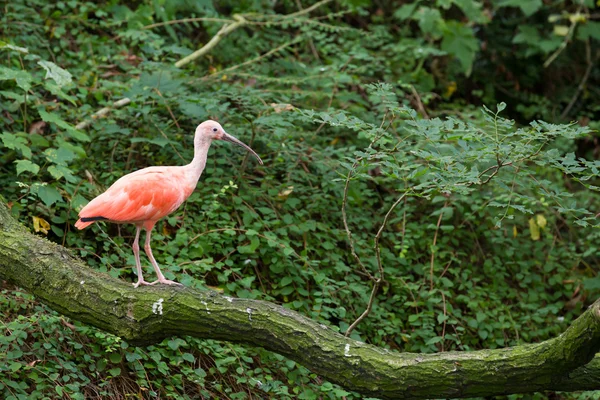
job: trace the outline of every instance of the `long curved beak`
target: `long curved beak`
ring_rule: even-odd
[[[247,145],[242,142],[233,136],[229,134],[224,132],[222,137],[221,140],[227,141],[237,145],[245,149],[255,156],[260,164],[263,165],[263,162],[256,152]]]

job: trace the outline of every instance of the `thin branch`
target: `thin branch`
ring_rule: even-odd
[[[362,262],[355,249],[354,242],[351,231],[348,224],[347,219],[346,207],[347,203],[348,191],[350,181],[353,170],[357,166],[361,159],[362,158],[358,158],[355,162],[352,167],[347,176],[343,194],[342,205],[342,217],[345,230],[347,235],[351,250],[352,255],[366,275],[368,276],[370,280],[375,280],[372,274],[368,270]]]
[[[591,48],[589,38],[586,42],[586,53],[587,67],[582,79],[569,103],[561,114],[559,119],[563,120],[568,114],[575,103],[579,97],[580,93],[583,91],[588,80],[595,61],[592,61],[591,52]]]
[[[544,62],[543,66],[546,68],[561,54],[567,46],[573,35],[576,27],[578,23],[578,19],[573,17],[571,24],[567,33],[563,41],[560,45],[558,49]],[[580,6],[576,13],[579,14],[581,10]]]
[[[232,16],[234,21],[230,21],[221,27],[221,28],[213,38],[201,48],[193,53],[187,56],[175,63],[175,66],[179,68],[208,53],[213,48],[226,36],[235,30],[243,26],[247,25],[260,24],[251,20],[252,14],[235,14]],[[323,0],[303,10],[283,16],[276,16],[277,18],[286,19],[297,17],[311,12],[317,8],[332,1],[333,0]]]
[[[434,265],[435,257],[435,247],[437,242],[438,234],[441,223],[443,216],[443,211],[447,206],[449,202],[447,200],[440,211],[440,214],[436,226],[436,230],[435,232],[431,249],[430,266],[430,290],[434,289],[433,288]]]
[[[288,14],[284,16],[285,19],[297,17],[309,13],[325,4],[329,3],[333,0],[322,0],[305,9],[298,11],[294,13]]]
[[[90,119],[85,120],[77,124],[75,128],[80,130],[86,128],[90,125],[97,119],[102,117],[106,115],[113,109],[122,107],[132,102],[129,98],[124,98],[115,102],[110,106],[105,107],[101,109],[95,113],[91,115]]]
[[[178,129],[181,129],[176,118],[171,109],[168,103],[158,88],[154,88],[154,89],[159,96],[163,101],[169,113]]]
[[[152,29],[158,27],[182,23],[197,22],[213,22],[232,23],[236,20],[217,18],[183,18],[185,19],[174,20],[158,23],[156,23],[144,26],[142,29]]]
[[[363,313],[350,325],[345,334],[347,338],[354,329],[363,319],[367,317],[371,310],[377,292],[381,284],[384,280],[384,270],[381,261],[379,241],[383,231],[387,224],[389,217],[398,204],[406,198],[408,192],[404,192],[394,203],[387,212],[381,225],[374,239],[374,247],[376,251],[376,256],[379,273],[379,277],[375,279],[371,276],[371,278],[374,282],[373,286],[367,307]]]
[[[375,297],[380,285],[382,281],[380,278],[374,280],[374,284],[371,293],[367,306],[367,307],[363,312],[348,328],[345,334],[345,337],[348,337],[355,328],[363,319],[367,317],[370,312],[371,312]]]
[[[175,63],[176,67],[180,68],[185,65],[206,54],[213,48],[226,36],[238,28],[246,25],[250,22],[245,19],[242,15],[236,14],[233,17],[235,21],[227,24],[223,25],[216,35],[211,38],[211,40],[198,50],[187,56]]]
[[[268,57],[273,54],[278,52],[288,47],[301,41],[303,39],[300,37],[298,37],[293,40],[285,43],[263,54],[252,59],[236,65],[227,68],[223,70],[214,72],[199,79],[204,80],[210,78],[216,75],[222,75],[228,73],[241,67],[249,65]]]

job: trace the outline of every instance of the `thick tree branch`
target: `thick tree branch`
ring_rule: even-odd
[[[130,283],[113,279],[88,268],[65,248],[30,233],[14,220],[0,198],[0,278],[23,287],[52,308],[67,316],[115,334],[133,344],[147,345],[171,336],[190,336],[239,342],[262,347],[293,359],[321,376],[350,390],[377,397],[392,399],[487,396],[547,390],[576,390],[600,388],[600,363],[598,359],[585,366],[600,348],[600,303],[594,304],[561,335],[545,342],[504,349],[432,354],[400,354],[349,339],[297,313],[268,302],[226,297],[211,291],[200,292],[192,289],[166,286],[133,288]]]

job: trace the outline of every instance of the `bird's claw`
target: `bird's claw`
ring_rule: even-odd
[[[155,283],[151,283],[146,281],[142,279],[140,280],[139,280],[134,284],[133,285],[135,289],[141,285],[152,285]]]
[[[147,284],[150,285],[154,285],[158,283],[163,284],[171,285],[175,285],[182,286],[182,284],[171,280],[166,279],[162,278],[164,279],[159,279],[153,282]]]

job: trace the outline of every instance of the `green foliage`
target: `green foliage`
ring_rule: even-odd
[[[199,289],[209,285],[230,295],[279,302],[343,333],[365,309],[372,289],[367,273],[378,275],[379,261],[385,275],[370,314],[351,334],[356,338],[395,350],[421,352],[493,348],[543,340],[558,334],[600,290],[596,268],[599,236],[594,215],[598,209],[596,147],[591,129],[598,127],[597,59],[586,60],[586,49],[596,49],[599,41],[589,2],[440,0],[404,2],[394,9],[371,1],[327,3],[308,14],[298,14],[297,2],[286,1],[273,8],[260,2],[140,2],[133,4],[77,2],[13,2],[5,7],[0,33],[0,163],[0,185],[13,213],[27,226],[72,249],[93,268],[133,283],[132,227],[96,224],[82,232],[72,229],[80,207],[125,173],[151,165],[182,165],[192,159],[192,134],[196,125],[207,117],[220,120],[228,131],[250,144],[267,163],[264,168],[233,147],[215,142],[199,186],[182,208],[160,223],[153,235],[153,252],[169,278]],[[226,342],[173,338],[146,348],[133,347],[118,338],[62,318],[10,285],[0,295],[0,357],[9,360],[0,366],[0,393],[6,398],[109,398],[127,394],[144,398],[358,398],[279,355]],[[226,36],[206,55],[180,69],[173,64],[208,42],[232,15],[241,13],[249,24]],[[352,255],[340,208],[346,197],[348,226],[365,273]],[[384,216],[399,199],[382,230],[378,256],[373,240],[384,223]],[[210,19],[153,27],[147,25],[184,18]],[[91,119],[102,107],[113,107],[106,116]],[[119,108],[113,104],[126,96],[132,102]],[[588,81],[578,90],[589,64]],[[90,126],[77,129],[79,123],[92,119]]]

